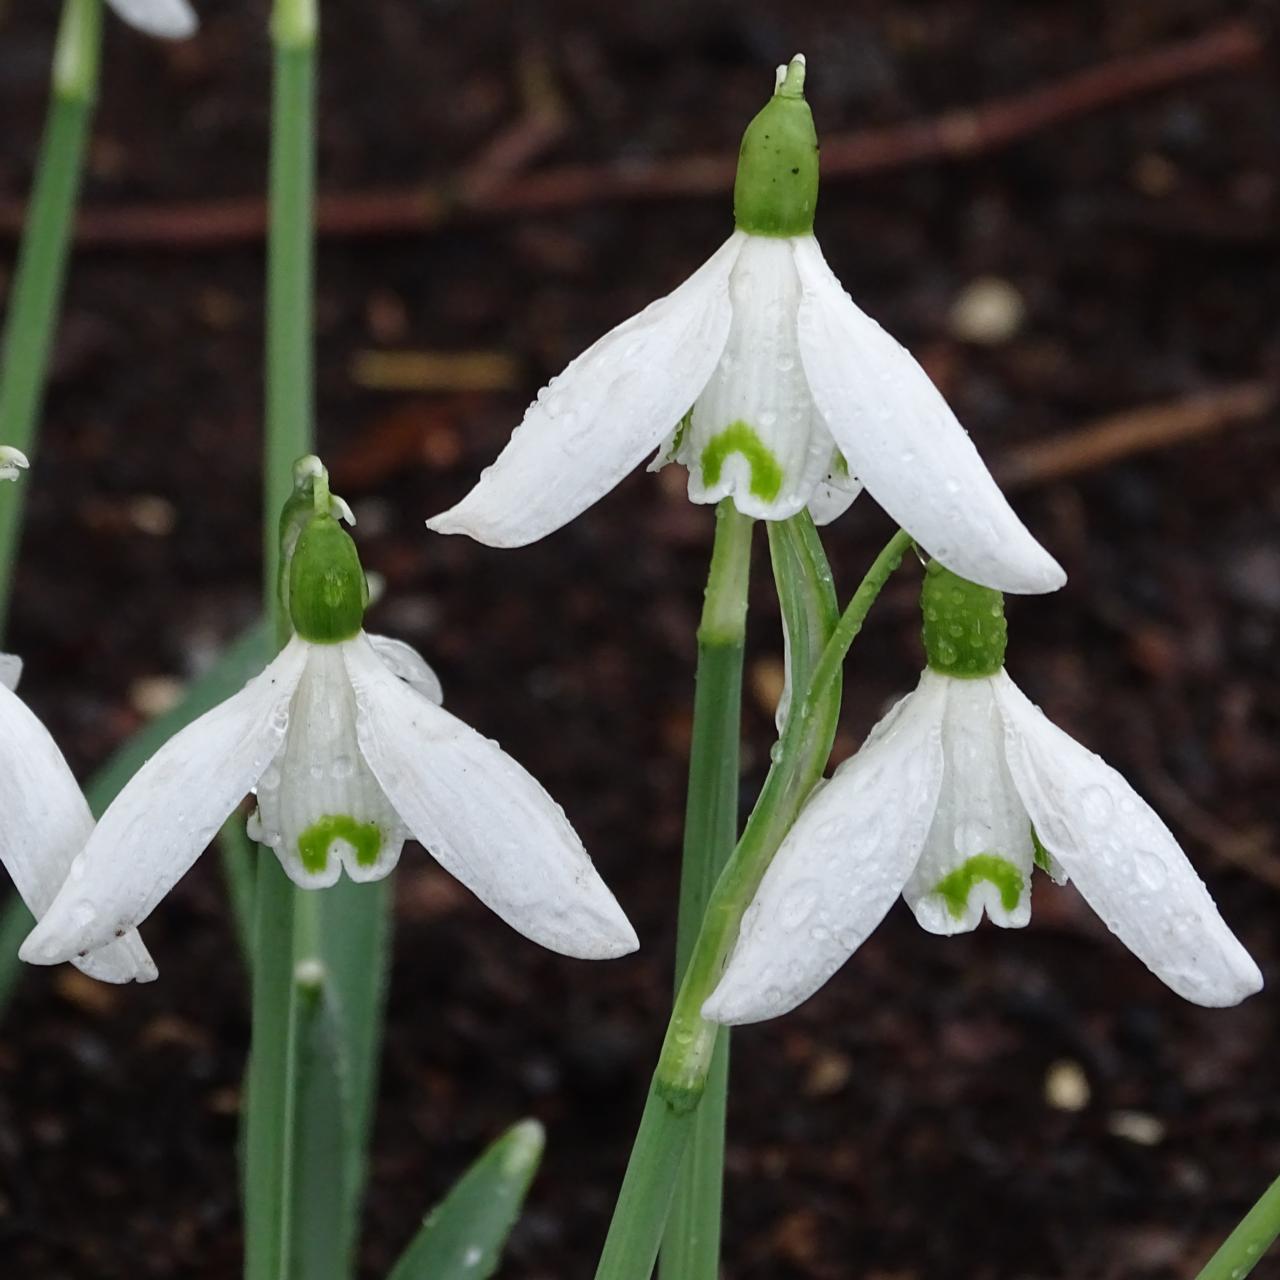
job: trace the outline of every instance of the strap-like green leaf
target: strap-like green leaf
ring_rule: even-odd
[[[301,1280],[342,1280],[349,1275],[357,1217],[351,1212],[354,1147],[346,1126],[350,1112],[337,1013],[330,976],[323,973],[313,979],[295,974],[296,1060],[291,1191],[289,1273]]]
[[[543,1154],[544,1131],[536,1119],[518,1122],[484,1152],[430,1214],[387,1280],[484,1280],[495,1273],[504,1246]]]

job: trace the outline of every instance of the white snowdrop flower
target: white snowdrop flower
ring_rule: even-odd
[[[22,946],[23,959],[48,964],[90,948],[143,920],[191,865],[246,793],[256,789],[257,805],[249,833],[275,852],[289,877],[305,889],[331,886],[344,870],[355,881],[376,880],[393,870],[407,836],[416,836],[442,865],[515,929],[552,950],[584,958],[615,957],[638,947],[635,934],[562,811],[531,775],[495,744],[441,708],[440,685],[430,668],[410,646],[364,633],[365,580],[354,544],[334,516],[326,496],[292,543],[288,598],[295,634],[277,658],[243,690],[182,730],[141,769],[110,806],[73,866],[68,884]]]
[[[1114,769],[1051,723],[1019,690],[1004,670],[1005,628],[1000,595],[959,579],[931,563],[922,599],[929,664],[917,688],[883,718],[860,751],[814,792],[763,878],[721,981],[702,1011],[712,1021],[740,1024],[774,1016],[795,1007],[825,983],[873,931],[900,892],[925,930],[944,935],[974,929],[985,912],[998,926],[1021,927],[1030,919],[1030,881],[1036,864],[1062,884],[1069,878],[1114,934],[1166,984],[1191,1002],[1207,1006],[1232,1006],[1262,987],[1260,970],[1225,924],[1206,888],[1163,822]]]
[[[0,480],[16,480],[21,470],[28,469],[29,462],[25,454],[20,450],[12,446],[2,445],[0,449]]]
[[[745,132],[735,190],[735,232],[684,284],[601,338],[542,390],[496,461],[457,505],[428,521],[429,527],[501,547],[527,545],[564,525],[606,494],[656,448],[652,469],[674,460],[688,467],[690,499],[711,504],[729,495],[744,515],[782,520],[808,506],[820,524],[843,512],[862,486],[936,558],[973,580],[1015,592],[1054,591],[1066,577],[1015,515],[940,393],[910,354],[853,303],[825,261],[812,231],[818,180],[817,138],[803,91],[804,61],[798,56],[785,70],[774,96]]]
[[[121,19],[138,30],[150,35],[167,39],[181,39],[189,37],[197,31],[198,23],[195,13],[186,0],[106,0],[109,5]]]
[[[86,801],[58,747],[40,721],[14,692],[23,666],[16,656],[0,653],[0,816],[0,859],[27,907],[38,920],[48,911],[95,826]],[[114,930],[95,942],[71,949],[64,957],[89,976],[108,982],[150,981],[156,977],[156,967],[136,931],[127,927],[117,937]],[[72,872],[71,910],[82,910]]]

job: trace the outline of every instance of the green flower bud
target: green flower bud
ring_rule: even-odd
[[[352,638],[360,632],[368,599],[367,584],[354,541],[330,514],[316,514],[303,526],[295,544],[288,572],[289,589],[288,602],[294,631],[303,639],[316,644],[338,643]]]
[[[805,60],[798,54],[781,74],[773,97],[749,124],[743,136],[734,191],[735,218],[738,229],[754,235],[786,238],[812,233],[818,190],[818,142],[811,112],[804,96]]]
[[[939,673],[958,678],[979,678],[994,675],[1003,666],[1007,640],[1007,625],[1004,614],[1002,593],[962,579],[934,560],[927,565],[921,599],[924,644],[929,667]]]

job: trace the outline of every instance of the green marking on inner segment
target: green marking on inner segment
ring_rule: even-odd
[[[725,462],[731,454],[738,453],[747,460],[751,470],[750,493],[764,501],[774,501],[783,484],[783,471],[772,451],[765,445],[753,428],[739,419],[717,434],[704,448],[701,460],[704,482],[709,488],[719,483]]]
[[[980,881],[986,880],[997,888],[1002,905],[1006,911],[1014,911],[1020,899],[1024,883],[1023,873],[1008,860],[993,854],[980,854],[971,857],[937,883],[933,891],[943,898],[951,915],[958,919],[964,916],[972,889]]]
[[[376,824],[358,822],[348,815],[332,815],[320,818],[302,833],[298,840],[299,854],[304,867],[310,874],[319,874],[326,869],[329,847],[334,839],[343,839],[354,849],[357,863],[364,868],[375,864],[382,845],[382,833]]]

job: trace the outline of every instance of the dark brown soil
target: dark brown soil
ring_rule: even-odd
[[[365,561],[388,581],[373,624],[419,646],[442,673],[451,707],[532,766],[572,817],[644,940],[639,957],[595,967],[550,956],[507,930],[414,849],[401,865],[394,979],[361,1274],[382,1276],[423,1212],[489,1138],[526,1113],[546,1121],[550,1148],[503,1274],[547,1280],[591,1275],[665,1018],[691,694],[692,640],[712,516],[682,499],[677,475],[637,476],[559,535],[515,553],[427,535],[421,520],[458,498],[497,451],[534,388],[597,335],[685,276],[728,232],[729,202],[722,198],[614,203],[456,224],[439,234],[326,240],[318,258],[319,441],[357,515]],[[923,934],[900,906],[838,978],[793,1016],[734,1036],[725,1274],[733,1280],[1188,1278],[1280,1166],[1279,1021],[1271,992],[1228,1012],[1183,1004],[1117,944],[1071,891],[1042,887],[1031,928],[942,940]],[[988,457],[1102,416],[1277,372],[1280,95],[1272,59],[1082,116],[966,161],[914,164],[824,188],[818,228],[827,255],[860,302],[923,356]],[[1119,5],[1071,3],[595,5],[380,2],[326,6],[321,167],[325,190],[360,191],[448,178],[519,115],[519,67],[547,67],[570,112],[567,133],[537,164],[731,150],[780,59],[803,47],[820,130],[924,118],[1206,31],[1251,9],[1219,0]],[[258,605],[261,250],[99,247],[74,262],[7,645],[28,661],[24,692],[85,776],[143,719],[154,676],[191,677]],[[1010,671],[1059,723],[1110,757],[1165,813],[1267,975],[1277,974],[1280,572],[1280,464],[1274,414],[1019,493],[1016,505],[1072,575],[1056,597],[1011,602]],[[26,973],[0,1047],[0,1270],[40,1280],[237,1275],[240,1260],[234,1137],[247,1031],[245,988],[215,859],[204,859],[147,925],[162,979],[146,989],[106,990],[65,971]],[[262,188],[269,62],[258,5],[206,0],[201,38],[178,48],[143,42],[112,21],[86,203],[99,209],[258,194]],[[22,199],[35,153],[54,14],[48,1],[0,9],[0,199]],[[902,574],[854,649],[839,751],[846,755],[919,667],[914,575]],[[352,379],[356,353],[377,348],[497,352],[515,361],[505,389],[381,392]],[[763,555],[753,609],[745,810],[766,767],[780,638]],[[958,340],[948,315],[966,285],[989,274],[1011,283],[1027,307],[1017,335],[989,347]],[[891,529],[868,499],[829,531],[830,554],[845,595]],[[1090,1088],[1081,1111],[1050,1105],[1068,1062]]]

